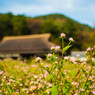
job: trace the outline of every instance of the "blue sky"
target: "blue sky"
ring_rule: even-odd
[[[6,13],[11,12],[16,15],[19,14],[23,14],[27,16],[31,16],[32,17],[42,15],[54,13],[60,13],[65,15],[79,22],[90,25],[90,26],[95,27],[95,0],[0,0],[0,13]]]

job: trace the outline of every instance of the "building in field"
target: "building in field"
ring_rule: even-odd
[[[86,52],[84,51],[72,51],[71,54],[71,56],[76,58],[78,56],[81,61],[87,61],[87,59],[84,54]],[[92,60],[95,61],[95,58],[93,57],[92,56]]]
[[[86,61],[86,59],[84,55],[85,51],[72,51],[71,53],[71,57],[75,57],[77,60],[77,56],[78,56],[80,60],[85,61]]]
[[[85,51],[72,51],[71,54],[71,56],[76,57],[78,54],[80,58],[86,57],[84,55]]]
[[[51,35],[49,34],[35,34],[37,35],[33,35],[19,36],[15,36],[3,37],[5,38],[1,41],[0,46],[0,57],[17,57],[21,56],[25,57],[36,56],[45,56],[45,54],[51,52],[50,48],[51,46],[55,46],[51,41],[50,43],[50,39],[49,41]]]

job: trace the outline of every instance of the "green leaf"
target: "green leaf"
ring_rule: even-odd
[[[77,73],[73,70],[71,70],[70,73],[72,78],[74,78],[76,74]]]
[[[63,59],[61,63],[63,66],[66,61]]]
[[[85,84],[85,83],[86,82],[82,83],[82,88],[84,88]]]
[[[93,61],[92,65],[95,66],[95,61]]]
[[[63,48],[63,52],[67,51],[72,45],[67,45],[67,46]]]
[[[83,73],[84,73],[87,78],[88,73],[87,75],[86,71],[81,68]]]
[[[62,71],[60,74],[61,74],[61,77],[65,77],[65,75]]]
[[[54,52],[50,58],[51,63],[53,63],[57,60],[56,59]]]
[[[7,84],[7,88],[10,94],[13,95],[13,91],[11,85],[10,88]]]
[[[65,81],[65,86],[63,88],[63,93],[66,93],[64,94],[69,95],[69,94],[68,91],[69,93],[69,88],[71,85],[70,86],[71,83],[67,81]]]
[[[83,55],[87,58],[88,58],[88,55],[86,54]]]
[[[51,74],[46,78],[49,82],[51,79],[55,79],[56,76],[54,74]]]
[[[41,65],[41,67],[49,73],[50,73],[48,66],[47,68]]]
[[[53,85],[53,88],[52,86],[51,91],[52,95],[58,95],[58,90],[57,86]]]

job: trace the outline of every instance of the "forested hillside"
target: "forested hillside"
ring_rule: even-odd
[[[51,33],[52,37],[51,35],[51,41],[52,41],[57,44],[61,44],[59,43],[62,41],[58,40],[59,35],[64,32],[66,35],[67,36],[65,40],[67,42],[64,44],[67,44],[68,40],[69,37],[73,37],[75,41],[74,45],[75,46],[71,48],[74,50],[84,50],[89,46],[93,46],[95,43],[94,37],[95,35],[95,29],[94,29],[87,25],[81,24],[78,22],[63,15],[59,14],[52,14],[43,16],[33,17],[35,18],[30,17],[26,17],[23,15],[14,15],[10,13],[6,13],[8,14],[0,14],[0,39],[1,41],[4,36],[22,35],[36,34],[39,33]]]

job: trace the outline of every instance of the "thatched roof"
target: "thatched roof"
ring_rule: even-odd
[[[4,38],[0,44],[0,53],[4,53],[6,54],[10,53],[8,54],[12,53],[25,54],[40,53],[46,53],[50,51],[50,47],[52,46],[56,46],[54,44],[49,41],[49,39],[51,35],[49,34],[38,34],[36,35],[31,35],[23,36],[19,36],[5,37]]]

